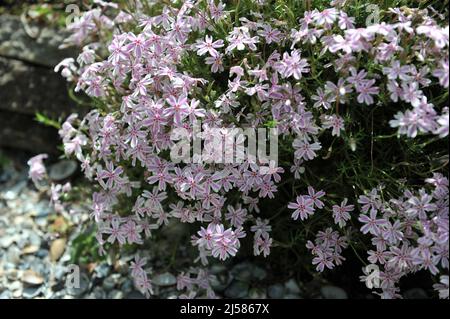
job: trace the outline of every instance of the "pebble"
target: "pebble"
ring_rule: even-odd
[[[27,299],[31,299],[37,297],[41,292],[41,287],[28,287],[23,290],[22,296]]]
[[[240,281],[233,281],[227,288],[225,291],[225,296],[229,298],[234,298],[241,299],[247,297],[248,295],[249,286],[248,283]]]
[[[61,257],[65,250],[66,245],[66,241],[67,242],[65,238],[60,238],[55,240],[51,243],[50,250],[50,260],[54,262],[55,261],[56,261]]]
[[[103,288],[99,286],[95,286],[93,290],[93,297],[96,299],[105,299],[106,297],[106,293],[103,289]]]
[[[113,277],[111,276],[106,278],[105,278],[102,284],[103,289],[108,292],[114,289],[116,285],[117,280]]]
[[[9,289],[13,291],[18,290],[22,288],[22,283],[18,281],[16,281],[12,282],[9,286]]]
[[[96,266],[94,271],[97,278],[104,278],[109,275],[110,271],[110,267],[106,262],[102,262]]]
[[[427,299],[429,298],[427,294],[423,289],[419,288],[413,288],[408,290],[403,293],[403,297],[406,299]]]
[[[0,245],[1,247],[6,249],[7,248],[14,242],[14,238],[11,236],[5,236],[1,238],[0,239]]]
[[[250,263],[239,263],[241,264],[236,264],[231,270],[231,274],[236,280],[248,282],[252,279],[253,275],[252,273],[253,267]]]
[[[138,291],[135,290],[133,291],[128,294],[127,295],[127,299],[146,299],[145,296],[144,296]]]
[[[302,291],[301,290],[299,286],[295,280],[295,279],[292,278],[288,280],[284,285],[286,289],[289,293],[298,294]]]
[[[300,296],[296,294],[287,294],[282,298],[285,299],[302,299],[301,296]]]
[[[167,273],[160,274],[154,277],[153,280],[153,284],[159,286],[163,287],[175,285],[177,282],[176,278],[175,276],[171,274],[166,272]]]
[[[283,298],[285,293],[285,289],[283,285],[279,284],[275,284],[268,287],[268,296],[273,299],[281,299]]]
[[[325,286],[321,288],[321,293],[324,299],[348,299],[348,296],[346,292],[341,288],[334,286]]]
[[[65,180],[73,175],[76,171],[78,166],[77,162],[70,160],[63,160],[54,164],[49,167],[49,177],[54,181],[59,182]]]
[[[27,270],[23,273],[22,277],[22,281],[26,284],[32,286],[40,285],[44,282],[44,278],[41,275],[36,272],[32,270]]]
[[[124,293],[122,291],[116,290],[111,291],[108,295],[108,299],[123,299],[124,297]]]

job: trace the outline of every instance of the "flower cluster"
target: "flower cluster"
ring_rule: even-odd
[[[279,193],[279,185],[285,180],[291,183],[286,168],[300,181],[309,163],[333,149],[328,139],[347,141],[352,134],[352,112],[386,106],[398,112],[390,122],[388,129],[411,138],[428,134],[443,138],[448,135],[448,108],[440,101],[432,98],[431,89],[448,88],[448,26],[444,27],[425,10],[393,8],[385,14],[386,21],[368,26],[359,26],[337,0],[329,9],[304,11],[299,19],[288,21],[268,15],[264,9],[266,1],[244,2],[251,10],[239,17],[239,8],[231,7],[229,11],[221,0],[190,0],[171,5],[154,3],[144,5],[137,0],[134,10],[126,10],[101,2],[70,26],[72,34],[65,42],[84,47],[77,60],[65,60],[57,67],[68,80],[76,82],[76,91],[83,91],[94,100],[95,108],[81,120],[72,115],[60,129],[66,155],[78,158],[87,178],[96,184],[92,202],[92,217],[98,225],[97,237],[103,251],[108,245],[141,244],[156,230],[174,221],[199,225],[191,243],[198,248],[200,261],[206,265],[210,256],[223,260],[236,255],[249,230],[253,232],[254,254],[268,256],[275,241],[271,238],[272,226],[256,215],[260,212],[259,201],[274,199]],[[436,175],[429,182],[436,186],[434,193],[406,191],[405,197],[385,203],[376,190],[360,196],[362,235],[372,236],[376,250],[370,251],[370,261],[383,266],[382,296],[396,297],[395,283],[404,275],[423,268],[435,275],[449,266],[443,250],[448,244],[448,192],[443,175]],[[202,120],[203,135],[214,128],[275,127],[283,139],[281,151],[286,162],[281,165],[248,159],[242,163],[174,163],[167,157],[174,144],[170,132],[183,127],[194,139],[193,124]],[[325,192],[308,186],[308,195],[300,195],[286,207],[293,210],[292,219],[306,221],[318,210],[329,210],[338,230],[328,227],[307,244],[314,256],[313,263],[319,271],[341,264],[344,259],[341,254],[349,238],[340,234],[348,225],[357,202],[344,195],[330,207],[325,204]],[[190,288],[193,282],[203,287],[207,279],[192,279],[186,275],[179,278],[179,289]],[[136,266],[135,277],[145,291],[152,292],[148,277]],[[37,179],[42,175],[36,159],[31,176]]]
[[[371,237],[372,246],[368,253],[367,262],[378,266],[380,270],[380,286],[381,290],[380,295],[384,298],[393,298],[398,296],[399,290],[397,285],[400,279],[408,274],[423,270],[429,271],[433,275],[443,274],[449,270],[449,206],[448,179],[440,174],[436,173],[425,181],[432,186],[431,192],[422,187],[416,192],[406,189],[401,197],[388,200],[384,199],[377,189],[373,189],[369,194],[360,196],[358,202],[362,205],[359,220],[363,225],[360,230]],[[441,280],[445,283],[446,275],[442,275]],[[437,290],[442,290],[441,286],[437,286]]]

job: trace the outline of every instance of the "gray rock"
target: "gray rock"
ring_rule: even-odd
[[[106,297],[106,292],[99,286],[95,286],[92,293],[94,299],[105,299]]]
[[[210,267],[210,273],[214,275],[220,274],[225,272],[227,271],[227,267],[225,265],[221,264],[215,264]]]
[[[22,181],[12,187],[7,191],[5,193],[3,196],[4,199],[8,201],[17,199],[20,194],[24,189],[26,187],[27,183],[26,181]],[[1,71],[1,67],[0,69]]]
[[[427,299],[429,298],[427,294],[423,289],[419,288],[413,288],[408,290],[403,293],[403,297],[406,299]]]
[[[153,284],[159,286],[163,287],[175,285],[177,282],[176,278],[175,276],[171,274],[166,272],[167,273],[160,274],[154,277],[153,280]]]
[[[39,217],[35,218],[35,221],[36,225],[37,225],[42,229],[47,227],[48,223],[48,218],[46,217]]]
[[[0,299],[10,299],[14,296],[12,296],[12,292],[8,290],[6,290],[1,293],[0,294]]]
[[[0,147],[8,147],[25,150],[35,153],[42,153],[55,154],[56,147],[59,142],[58,133],[56,129],[44,126],[36,121],[33,115],[25,115],[17,113],[14,111],[5,111],[1,109],[5,104],[0,103]],[[23,105],[20,103],[28,103],[28,99],[32,100],[28,106],[31,107],[36,103],[47,104],[43,99],[40,103],[41,97],[35,96],[24,97],[28,95],[20,93],[23,97],[12,96],[8,97],[8,101],[2,102],[10,105]],[[2,58],[0,56],[0,78],[3,71],[1,65]],[[3,96],[3,88],[0,82],[0,90]],[[5,95],[1,98],[6,100]],[[12,94],[9,89],[8,94]]]
[[[24,289],[22,294],[24,298],[29,299],[35,298],[36,297],[42,292],[42,288],[40,287],[28,287]]]
[[[46,200],[42,200],[33,206],[33,209],[35,217],[46,217],[52,213],[50,202]]]
[[[235,265],[231,270],[231,274],[236,280],[248,282],[252,279],[253,275],[252,273],[253,269],[254,268],[252,264],[245,262],[244,263],[240,263]]]
[[[113,276],[111,276],[106,278],[105,278],[102,284],[103,289],[108,292],[113,290],[115,288],[117,281]]]
[[[41,259],[43,259],[49,255],[49,251],[45,249],[40,249],[36,252],[36,256]]]
[[[299,294],[301,291],[301,290],[296,281],[294,280],[296,279],[290,278],[284,285],[285,287],[287,292],[295,294]]]
[[[68,179],[70,177],[76,172],[78,165],[75,161],[69,160],[62,160],[54,164],[49,167],[49,176],[51,180],[58,182]]]
[[[346,292],[341,288],[334,286],[325,286],[321,288],[321,293],[324,299],[348,299],[348,296]]]
[[[18,247],[14,246],[10,246],[7,251],[6,254],[6,261],[11,264],[16,265],[20,262],[20,257],[21,251]]]
[[[266,299],[267,297],[265,290],[255,288],[251,288],[249,292],[249,294],[248,298],[251,299]]]
[[[121,286],[121,291],[125,293],[123,294],[127,294],[131,293],[134,288],[134,284],[132,280],[127,279],[127,280],[124,281]]]
[[[67,272],[67,268],[64,266],[59,264],[55,264],[53,268],[53,273],[56,280],[61,281],[62,281],[65,276]]]
[[[217,292],[222,292],[226,289],[230,282],[231,281],[227,280],[227,275],[219,275],[217,276],[213,276],[211,280],[210,279],[210,284],[214,291]]]
[[[35,247],[40,247],[42,242],[41,235],[40,237],[37,233],[33,231],[29,231],[27,235],[29,243],[32,245],[37,246]]]
[[[7,235],[0,238],[0,246],[5,249],[12,245],[12,244],[14,241],[14,237]]]
[[[285,299],[303,299],[302,297],[296,294],[287,294],[282,298]]]
[[[273,299],[281,299],[283,298],[285,293],[285,289],[283,285],[279,284],[275,284],[268,287],[268,296]]]
[[[236,298],[241,299],[247,297],[248,295],[249,286],[248,283],[240,281],[233,281],[227,288],[225,291],[225,296],[229,298]]]
[[[12,291],[18,290],[22,288],[22,283],[19,281],[15,281],[11,283],[8,288]]]
[[[138,291],[135,290],[133,291],[128,294],[127,294],[126,298],[129,299],[146,299],[144,295],[143,295]]]
[[[267,271],[264,269],[258,266],[254,266],[252,272],[252,274],[253,278],[259,281],[260,281],[264,280],[267,276]]]
[[[97,278],[104,278],[108,276],[110,272],[110,266],[105,262],[103,262],[98,265],[97,265],[95,269],[95,273]]]
[[[30,27],[36,28],[38,32],[34,38],[29,36],[26,31],[24,26],[19,17],[10,15],[0,15],[0,55],[33,63],[49,67],[53,67],[60,62],[63,58],[74,55],[73,50],[62,50],[58,49],[67,35],[67,33],[46,27],[42,27],[34,24]]]
[[[123,299],[124,297],[124,295],[122,291],[116,290],[111,291],[108,295],[108,299]]]

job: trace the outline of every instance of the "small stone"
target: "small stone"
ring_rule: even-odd
[[[249,292],[249,299],[266,299],[267,297],[267,296],[264,290],[260,289],[252,288]]]
[[[35,217],[35,222],[37,226],[38,226],[42,229],[45,229],[48,225],[48,218],[46,217],[37,217],[36,219]]]
[[[6,276],[9,280],[13,281],[17,280],[19,276],[19,272],[15,269],[11,269],[6,272]]]
[[[210,273],[214,275],[220,274],[226,272],[227,269],[225,265],[221,264],[213,264],[210,269]]]
[[[62,160],[50,166],[49,171],[49,176],[51,180],[59,182],[65,180],[71,176],[76,172],[78,166],[76,162],[71,160]]]
[[[273,299],[281,299],[284,297],[285,289],[283,285],[279,284],[277,284],[269,286],[268,291],[268,296]]]
[[[143,295],[138,291],[135,290],[133,291],[128,294],[127,294],[126,298],[129,299],[146,299],[144,295]]]
[[[28,181],[22,181],[12,187],[7,191],[5,193],[3,196],[4,199],[8,201],[12,201],[18,198],[18,197],[24,188],[26,188],[27,182]]]
[[[240,281],[233,281],[230,285],[225,291],[225,296],[229,298],[236,298],[241,299],[247,297],[248,293],[249,287],[248,283]]]
[[[231,275],[237,280],[242,281],[249,282],[253,276],[252,272],[253,270],[253,266],[249,263],[244,263],[236,264],[231,270]]]
[[[285,299],[302,299],[301,296],[300,296],[296,294],[287,294],[282,298]]]
[[[154,277],[153,282],[155,285],[163,287],[175,285],[177,282],[177,280],[175,276],[169,273],[164,273]]]
[[[1,238],[0,239],[0,246],[5,249],[12,245],[12,244],[14,241],[14,237],[10,236],[5,236]]]
[[[106,298],[106,294],[104,290],[101,287],[97,286],[95,288],[94,286],[93,293],[93,297],[96,299],[104,299]]]
[[[12,294],[11,291],[7,290],[6,290],[1,293],[0,294],[0,299],[10,299],[12,298]]]
[[[41,292],[41,287],[28,287],[23,290],[22,296],[27,299],[31,299],[37,297]]]
[[[124,295],[122,291],[116,290],[111,291],[108,295],[108,299],[123,299],[124,297]]]
[[[125,293],[126,294],[131,293],[134,287],[134,284],[132,280],[130,280],[128,279],[124,281],[121,286],[121,291]]]
[[[105,278],[102,284],[103,289],[108,292],[114,289],[116,285],[116,281],[114,277],[110,276],[110,277]]]
[[[23,292],[22,288],[16,290],[14,290],[12,294],[13,298],[20,298],[22,296]]]
[[[210,279],[210,284],[214,291],[219,292],[223,292],[227,287],[230,282],[231,281],[227,280],[227,276],[225,275],[216,275],[218,276],[213,276],[211,280]]]
[[[259,281],[260,281],[264,280],[267,276],[267,274],[266,270],[260,267],[256,266],[253,269],[252,274],[253,278]]]
[[[39,236],[36,232],[32,231],[29,231],[27,234],[28,238],[28,242],[32,245],[40,247],[42,242],[41,236]]]
[[[296,280],[292,278],[288,280],[284,285],[287,291],[294,294],[298,294],[302,291],[301,290],[296,281],[294,281]]]
[[[6,254],[6,261],[12,264],[17,265],[20,261],[20,254],[21,252],[19,248],[15,246],[10,246],[7,251]]]
[[[51,243],[50,250],[50,257],[51,261],[56,261],[61,257],[65,250],[66,244],[66,239],[64,238],[60,238],[55,240]]]
[[[108,276],[110,272],[110,267],[106,262],[102,262],[95,267],[94,271],[96,275],[97,278],[104,278]]]
[[[33,209],[30,215],[38,218],[41,217],[46,217],[51,214],[51,207],[49,201],[45,200],[43,200],[33,206]]]
[[[406,299],[427,299],[429,298],[425,291],[423,289],[419,288],[413,288],[408,290],[403,293],[403,297]]]
[[[348,299],[348,296],[346,292],[341,288],[334,286],[325,286],[321,288],[321,292],[322,296],[326,299]]]
[[[22,283],[18,281],[15,281],[11,283],[8,288],[12,291],[18,290],[22,288]]]
[[[34,245],[30,245],[26,246],[26,247],[22,249],[22,254],[26,255],[31,254],[32,254],[36,253],[39,249],[39,247]]]
[[[67,273],[67,267],[63,266],[63,265],[58,264],[54,266],[53,269],[54,278],[59,281],[61,281],[66,273]]]
[[[49,251],[45,249],[40,249],[36,252],[35,256],[41,259],[43,259],[49,255]]]
[[[23,273],[22,277],[22,281],[26,284],[32,286],[40,285],[44,282],[44,278],[41,275],[36,272],[32,270],[27,270]]]

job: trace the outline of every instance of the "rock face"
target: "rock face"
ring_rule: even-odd
[[[67,95],[67,85],[62,77],[58,74],[54,73],[51,69],[44,67],[32,66],[23,62],[18,60],[8,59],[0,57],[0,95],[1,101],[0,106],[0,110],[11,111],[17,113],[30,115],[34,117],[35,113],[39,112],[51,117],[62,117],[67,116],[74,111],[74,104]]]
[[[55,153],[57,150],[55,146],[58,145],[59,141],[57,130],[47,127],[35,121],[31,115],[26,115],[0,110],[0,147],[7,147],[25,150],[35,153]],[[0,95],[0,99],[2,99],[1,93]]]
[[[65,119],[70,113],[81,111],[68,96],[68,89],[65,79],[54,72],[54,66],[60,62],[64,57],[75,56],[72,50],[61,50],[57,48],[62,42],[65,36],[60,32],[47,27],[32,25],[33,30],[37,31],[35,37],[30,37],[25,30],[24,26],[19,17],[7,15],[0,15],[0,147],[10,147],[23,149],[35,153],[43,152],[55,153],[59,140],[57,130],[38,123],[34,120],[36,112],[41,113],[54,120]]]
[[[0,56],[22,60],[34,64],[52,68],[58,64],[63,58],[74,55],[74,51],[70,49],[68,50],[59,50],[58,47],[63,41],[66,35],[62,32],[43,26],[32,25],[31,28],[37,31],[35,37],[30,37],[27,33],[24,26],[19,17],[10,15],[2,15],[0,18]]]

